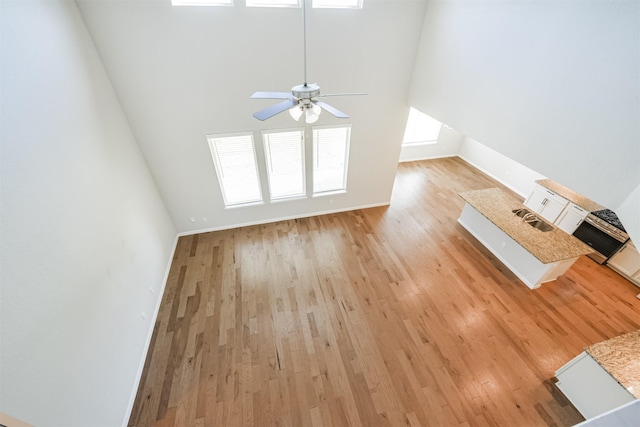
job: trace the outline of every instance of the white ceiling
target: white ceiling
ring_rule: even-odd
[[[268,100],[253,100],[248,97],[256,90],[286,91],[303,81],[302,11],[298,8],[246,8],[243,1],[236,1],[236,7],[172,7],[169,0],[113,1],[78,0],[80,10],[163,198],[179,231],[205,229],[366,205],[383,204],[389,200],[408,108],[406,101],[426,6],[426,0],[366,0],[362,10],[328,9],[307,9],[308,47],[308,80],[319,84],[324,92],[366,92],[368,96],[331,98],[331,104],[352,116],[343,122],[324,112],[318,124],[352,123],[352,142],[348,195],[271,204],[255,208],[224,210],[205,134],[251,131],[288,128],[298,125],[285,113],[262,123],[251,114],[273,102]]]

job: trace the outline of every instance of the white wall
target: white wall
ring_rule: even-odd
[[[323,93],[366,92],[368,96],[336,97],[324,100],[350,115],[349,119],[339,120],[324,111],[316,125],[352,124],[351,146],[347,194],[283,201],[245,208],[225,209],[205,136],[210,133],[253,131],[258,151],[262,150],[259,131],[291,128],[297,124],[285,113],[263,122],[253,119],[252,114],[276,101],[249,99],[254,90],[287,91],[303,81],[302,16],[300,8],[246,8],[241,0],[233,7],[171,7],[169,0],[129,1],[101,1],[79,0],[79,6],[178,231],[183,232],[221,228],[294,216],[307,216],[322,212],[389,203],[406,117],[406,98],[426,4],[424,0],[366,1],[363,10],[308,9],[308,80],[319,84]],[[266,184],[266,169],[260,164],[262,181]]]
[[[422,111],[514,160],[606,206],[619,206],[640,183],[640,127],[638,121],[640,110],[640,2],[633,0],[609,1],[453,1],[428,2],[411,88],[409,103]]]
[[[619,217],[631,239],[635,242],[637,247],[640,240],[640,185],[635,188],[635,189],[621,205],[614,209],[614,210]]]
[[[175,231],[74,2],[62,1],[4,1],[0,2],[2,39],[1,194],[1,292],[0,411],[38,426],[118,426],[124,423],[135,387],[175,239]]]

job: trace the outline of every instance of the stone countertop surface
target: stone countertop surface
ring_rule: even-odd
[[[640,329],[587,347],[586,352],[608,372],[624,387],[636,398],[640,400]]]
[[[601,210],[606,208],[597,203],[556,182],[549,179],[542,179],[534,181],[538,184],[544,187],[565,198],[571,202],[590,212]]]
[[[542,263],[546,264],[579,257],[593,252],[591,248],[572,236],[556,227],[551,231],[543,232],[531,226],[515,215],[512,210],[522,208],[522,203],[502,190],[497,188],[471,191],[459,193],[459,196],[534,256]]]

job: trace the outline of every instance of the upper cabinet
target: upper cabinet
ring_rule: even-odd
[[[557,220],[560,214],[570,201],[552,191],[537,184],[534,190],[523,204],[547,220],[553,223]]]

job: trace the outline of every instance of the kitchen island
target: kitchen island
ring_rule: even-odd
[[[640,398],[640,330],[638,330],[588,346],[583,352],[563,366],[556,372],[557,386],[585,418],[589,419],[597,416]]]
[[[522,203],[499,188],[487,189],[458,193],[466,203],[460,216],[457,221],[496,256],[523,282],[531,289],[537,288],[543,283],[552,281],[565,272],[580,256],[593,252],[590,248],[572,236],[557,228],[553,228],[549,231],[543,231],[530,225],[522,218],[515,215],[512,211],[523,208]]]

